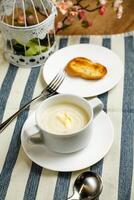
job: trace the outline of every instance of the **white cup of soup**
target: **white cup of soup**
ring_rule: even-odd
[[[49,150],[60,153],[70,153],[78,151],[84,148],[88,145],[92,131],[91,132],[92,126],[92,122],[95,116],[102,110],[103,106],[102,102],[98,98],[94,98],[89,101],[85,99],[75,95],[69,94],[58,94],[47,99],[43,101],[36,111],[35,114],[36,125],[25,130],[26,137],[28,142],[32,143],[33,145],[37,145],[42,144],[49,148]]]

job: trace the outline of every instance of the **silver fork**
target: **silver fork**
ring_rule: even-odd
[[[0,134],[13,120],[14,119],[23,111],[33,102],[43,97],[49,97],[55,94],[57,90],[60,86],[64,80],[65,78],[65,71],[61,71],[63,72],[59,72],[52,80],[42,91],[40,94],[31,100],[26,104],[22,107],[16,112],[5,121],[1,124],[0,125]]]

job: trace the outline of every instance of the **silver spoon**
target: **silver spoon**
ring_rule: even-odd
[[[73,191],[74,191],[72,196],[67,199],[71,200],[94,200],[99,196],[101,192],[103,187],[101,177],[96,173],[89,171],[83,173],[78,176],[74,183]]]

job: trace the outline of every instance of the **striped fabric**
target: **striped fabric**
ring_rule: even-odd
[[[0,136],[0,200],[63,200],[72,194],[73,183],[76,177],[82,172],[86,170],[91,170],[97,172],[102,176],[104,188],[99,200],[134,200],[134,179],[133,160],[134,156],[133,152],[134,144],[134,37],[134,33],[126,35],[123,34],[109,37],[101,36],[57,36],[57,49],[62,48],[68,45],[83,43],[88,43],[101,45],[113,50],[120,58],[124,63],[124,75],[116,87],[110,91],[98,96],[104,102],[104,109],[110,117],[115,130],[115,139],[111,149],[104,159],[89,168],[74,172],[56,172],[44,169],[36,164],[31,162],[25,154],[21,146],[20,135],[22,127],[31,112],[38,106],[39,102],[36,103],[16,118],[3,132]],[[5,61],[1,53],[3,46],[1,36],[0,37],[0,107],[0,122],[2,122],[33,97],[40,93],[45,84],[42,79],[42,72],[41,68],[25,69],[10,65]]]

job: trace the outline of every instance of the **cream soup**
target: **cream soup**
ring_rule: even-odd
[[[46,108],[42,114],[41,119],[42,128],[48,132],[56,134],[70,134],[78,131],[84,127],[88,122],[90,117],[84,109],[75,104],[66,102],[61,103],[57,104],[51,106],[51,107]]]

